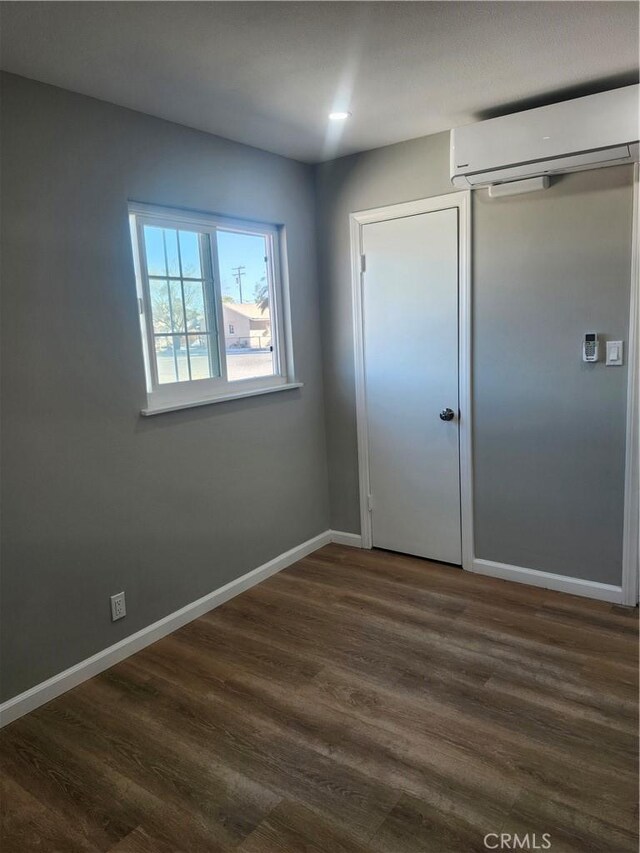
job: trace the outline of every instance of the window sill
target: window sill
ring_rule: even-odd
[[[152,404],[141,410],[141,414],[146,417],[179,410],[193,408],[223,402],[299,388],[303,387],[304,383],[300,382],[287,382],[289,383],[273,386],[227,393],[211,397],[201,399],[154,405]]]

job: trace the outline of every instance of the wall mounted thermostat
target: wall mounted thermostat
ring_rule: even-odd
[[[598,336],[596,332],[587,332],[584,337],[583,346],[583,362],[597,362],[599,359],[599,347]]]

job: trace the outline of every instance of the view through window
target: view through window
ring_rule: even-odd
[[[269,256],[266,238],[262,235],[240,233],[219,229],[217,233],[218,261],[222,287],[222,303],[224,319],[227,374],[230,381],[252,377],[273,375],[275,371],[270,308]]]
[[[282,296],[277,263],[278,231],[275,226],[238,222],[217,218],[135,207],[131,212],[132,237],[135,254],[149,394],[169,398],[173,388],[181,400],[190,394],[183,387],[192,386],[194,398],[206,394],[224,394],[224,387],[267,387],[269,382],[284,381],[280,368],[283,346],[278,311]]]

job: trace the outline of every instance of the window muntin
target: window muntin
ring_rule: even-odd
[[[139,299],[149,405],[222,397],[238,393],[255,393],[260,389],[270,390],[287,383],[284,332],[282,305],[282,288],[279,275],[279,232],[275,226],[243,222],[137,205],[130,205],[131,229]]]

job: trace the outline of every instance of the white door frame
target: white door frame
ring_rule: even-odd
[[[622,603],[631,606],[638,604],[639,584],[640,522],[640,486],[639,482],[640,456],[640,253],[640,165],[634,164],[631,266],[630,311],[628,349],[628,378],[625,475],[622,588]]]
[[[373,548],[370,503],[370,477],[368,423],[365,381],[365,353],[363,311],[362,227],[367,224],[454,208],[458,210],[459,268],[458,276],[459,298],[459,410],[460,476],[462,558],[463,569],[471,569],[474,555],[473,540],[471,386],[471,194],[469,190],[357,212],[350,214],[353,319],[360,506],[362,548]]]

